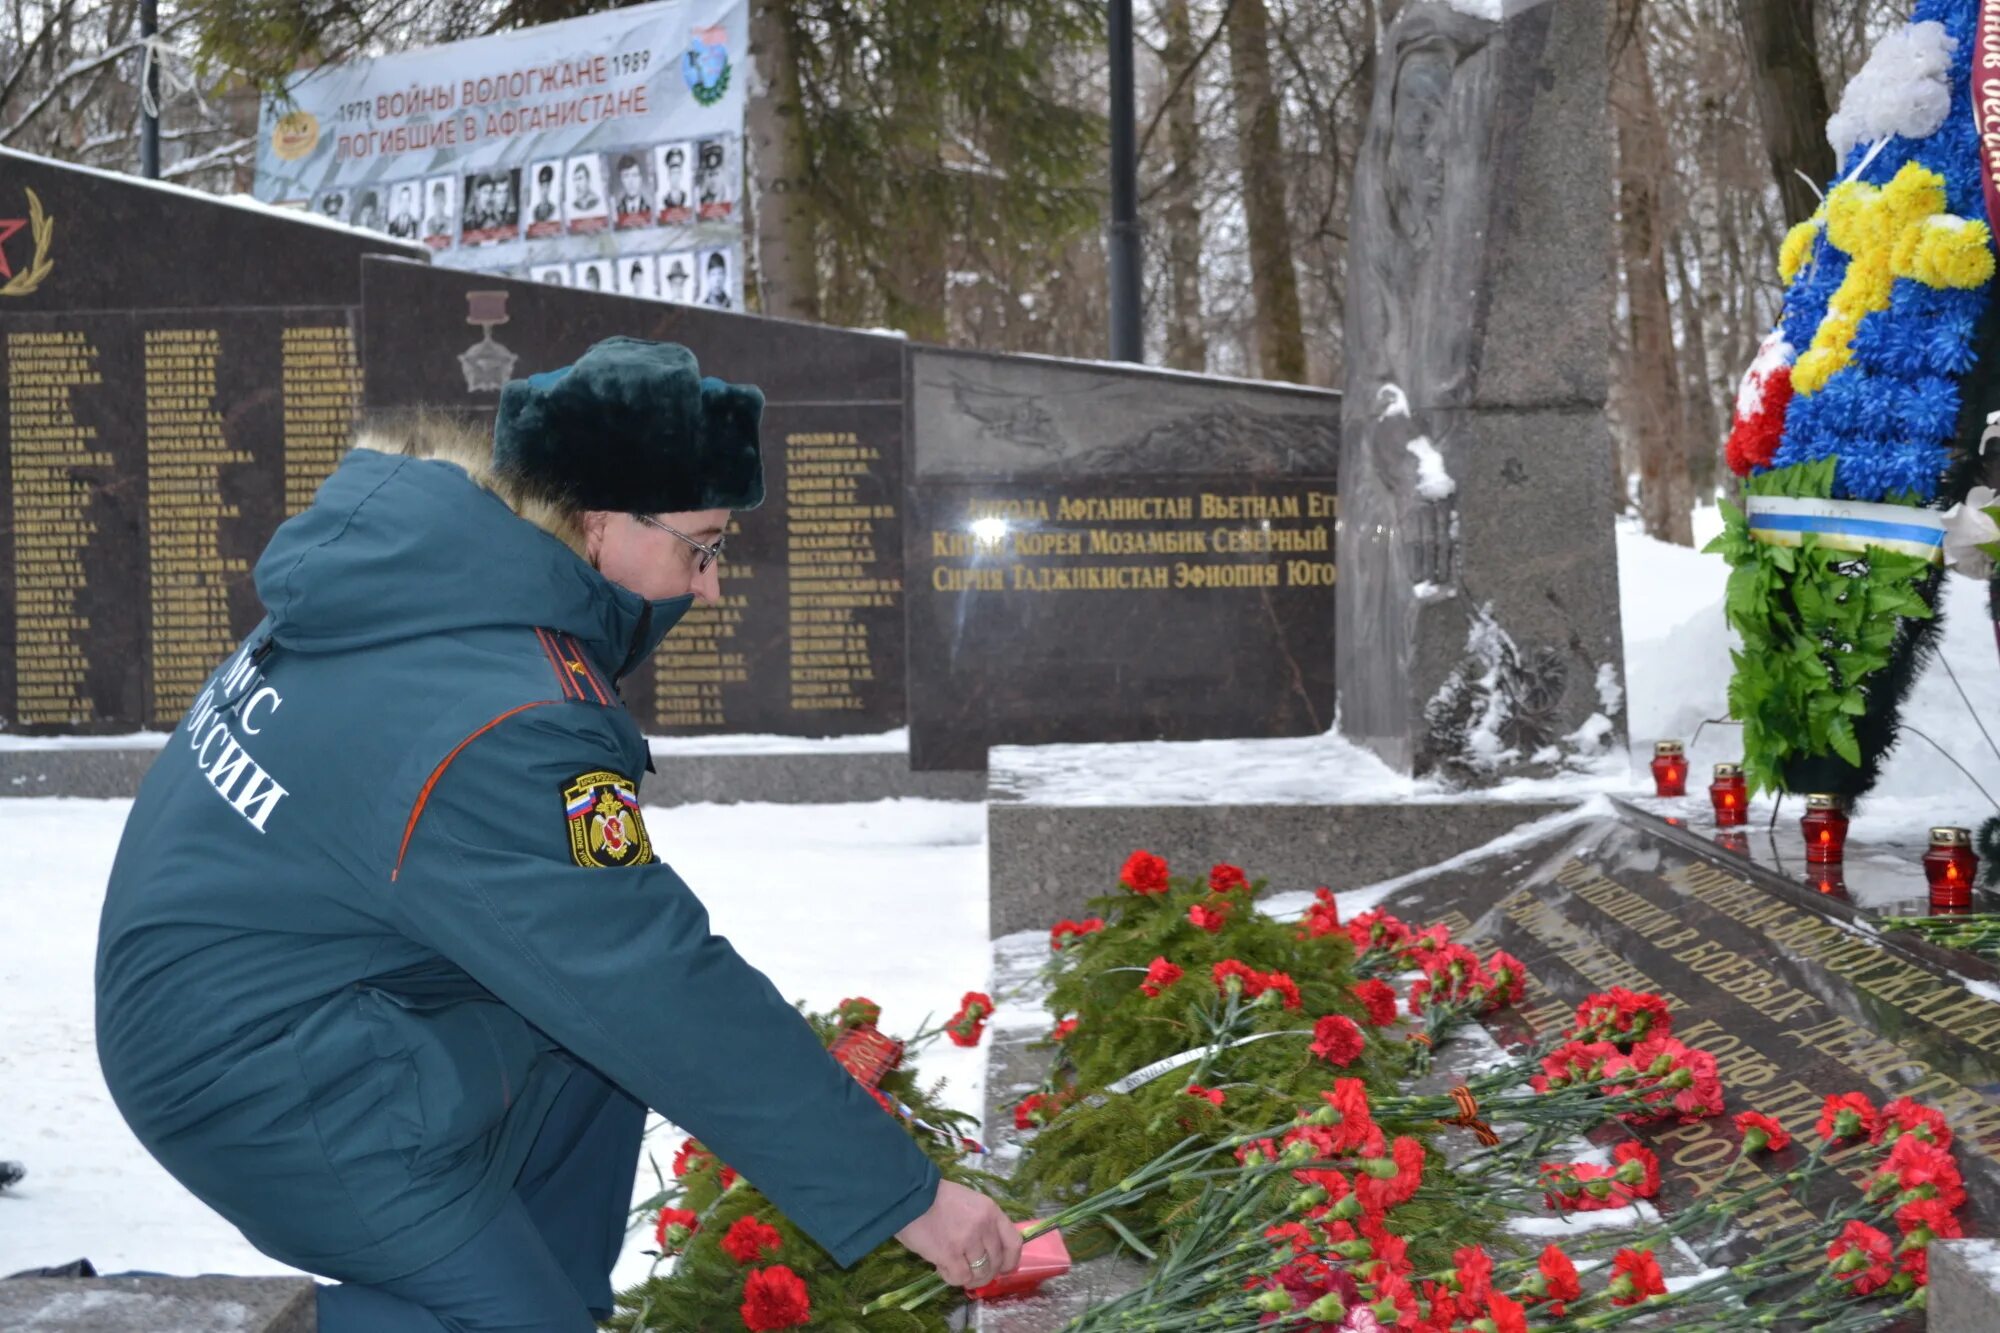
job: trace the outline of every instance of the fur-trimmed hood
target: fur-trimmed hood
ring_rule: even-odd
[[[581,557],[579,519],[546,502],[511,494],[492,477],[482,436],[442,416],[421,416],[366,431],[307,509],[280,526],[256,566],[255,583],[281,646],[304,652],[347,651],[419,636],[498,626],[543,627],[580,639],[610,676],[624,675],[648,655],[692,601],[685,597],[653,603],[607,579]]]

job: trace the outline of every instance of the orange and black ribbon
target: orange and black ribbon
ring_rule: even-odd
[[[1438,1123],[1468,1128],[1472,1130],[1482,1146],[1490,1147],[1499,1145],[1500,1139],[1491,1126],[1478,1117],[1479,1107],[1476,1099],[1466,1085],[1462,1084],[1451,1089],[1450,1093],[1460,1113],[1454,1117],[1441,1118]]]

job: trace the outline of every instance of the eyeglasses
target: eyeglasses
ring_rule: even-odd
[[[705,573],[712,564],[722,558],[727,535],[719,536],[712,545],[706,545],[679,531],[644,514],[634,514],[633,517],[642,523],[670,534],[699,552],[695,569],[696,574]]]

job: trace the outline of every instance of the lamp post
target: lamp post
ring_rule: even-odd
[[[1115,360],[1138,362],[1143,360],[1140,310],[1141,244],[1137,211],[1137,181],[1132,0],[1111,0],[1109,11],[1110,129],[1110,180],[1111,214],[1109,236],[1110,356]]]

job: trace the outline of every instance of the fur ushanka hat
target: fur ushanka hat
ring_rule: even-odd
[[[653,514],[716,509],[745,510],[757,507],[765,497],[758,432],[764,398],[759,389],[701,376],[695,356],[683,345],[617,336],[593,345],[572,365],[507,383],[502,391],[494,431],[494,468],[581,509]]]

